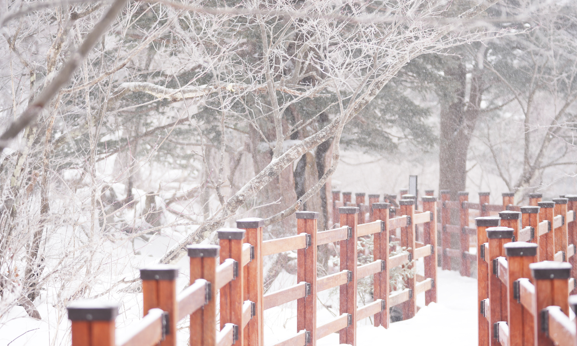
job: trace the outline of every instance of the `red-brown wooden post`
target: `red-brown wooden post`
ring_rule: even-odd
[[[338,222],[339,220],[337,202],[339,202],[341,199],[341,192],[338,190],[332,190],[332,197],[333,201],[332,203],[333,209],[332,214],[333,220],[333,224],[339,223]]]
[[[352,319],[352,324],[341,330],[339,339],[341,344],[348,344],[354,346],[356,345],[356,324],[357,302],[357,229],[359,208],[355,207],[341,207],[339,211],[340,215],[340,222],[341,226],[349,226],[349,236],[347,240],[340,241],[340,271],[347,270],[351,272],[352,280],[346,284],[340,285],[340,314],[350,314]]]
[[[365,216],[365,209],[366,211],[365,202],[365,198],[366,194],[362,192],[358,193],[355,193],[355,203],[358,208],[359,208],[359,212],[358,223],[361,224],[366,223]]]
[[[556,198],[552,200],[555,204],[554,211],[554,216],[561,215],[563,218],[563,225],[555,229],[554,228],[555,246],[555,253],[563,250],[565,261],[567,256],[568,244],[568,238],[567,215],[567,210],[568,198]]]
[[[410,255],[410,258],[414,258],[415,242],[415,223],[413,222],[414,218],[414,199],[410,198],[403,199],[399,202],[401,210],[401,215],[408,215],[410,222],[406,227],[401,227],[401,246],[406,248]],[[406,302],[402,304],[403,316],[404,320],[414,317],[417,311],[415,288],[416,282],[416,275],[411,278],[406,278],[406,287],[411,290],[410,299]],[[408,269],[414,268],[414,264],[411,264]]]
[[[380,198],[380,195],[378,194],[370,194],[368,195],[369,205],[369,220],[373,220],[373,209],[372,207],[374,203],[378,203]]]
[[[538,206],[538,203],[542,201],[542,193],[530,193],[529,196],[529,205],[532,206]]]
[[[423,224],[423,238],[425,244],[430,244],[433,250],[431,255],[424,258],[424,270],[425,278],[431,278],[433,281],[433,287],[429,290],[425,292],[425,305],[428,305],[432,302],[437,302],[437,283],[438,285],[437,276],[437,228],[436,197],[429,195],[422,197],[423,203],[423,211],[429,211],[432,216],[431,221]]]
[[[198,309],[190,315],[190,323],[189,327],[190,333],[190,346],[216,346],[216,322],[217,318],[216,309],[216,299],[217,295],[216,284],[216,272],[217,262],[219,255],[219,246],[211,245],[189,245],[187,249],[190,262],[190,284],[192,284],[198,279],[203,279],[211,283],[206,287],[211,291],[208,295],[209,299],[202,309]]]
[[[490,192],[479,192],[480,215],[482,217],[486,217],[490,216],[490,212],[486,210],[485,204],[486,205],[490,204]]]
[[[508,290],[507,294],[508,308],[509,346],[515,346],[534,345],[534,336],[530,333],[523,333],[527,330],[533,330],[533,317],[531,312],[526,310],[518,300],[515,293],[515,283],[518,279],[531,277],[529,265],[536,262],[537,252],[537,244],[524,242],[512,242],[504,245],[508,266]]]
[[[504,244],[510,242],[513,237],[513,229],[505,227],[491,227],[486,229],[489,246],[489,255],[485,254],[489,267],[490,274],[488,275],[489,279],[489,296],[490,318],[489,328],[490,336],[490,345],[494,346],[501,345],[493,333],[493,327],[498,321],[508,321],[507,306],[507,290],[498,277],[492,270],[494,265],[494,259],[505,255]]]
[[[468,200],[468,192],[462,191],[458,193],[459,206],[460,220],[460,230],[461,228],[460,237],[461,260],[460,267],[460,272],[461,276],[470,276],[470,261],[468,256],[470,244],[469,239],[469,235],[466,230],[469,225],[469,209],[467,204]]]
[[[176,280],[178,276],[178,268],[173,266],[165,265],[157,265],[139,270],[142,282],[143,302],[143,316],[147,315],[150,309],[158,308],[168,313],[169,318],[168,325],[168,332],[160,344],[162,346],[175,346],[177,341],[178,305],[176,297]]]
[[[70,303],[67,307],[68,317],[71,321],[72,346],[115,346],[115,320],[118,313],[118,304],[98,301],[88,301],[78,301]]]
[[[541,312],[549,306],[554,305],[559,306],[566,315],[569,315],[568,306],[568,280],[570,276],[571,268],[570,264],[563,262],[544,261],[544,262],[535,263],[530,265],[535,287],[535,310],[537,313],[534,317],[535,345],[542,346],[554,346],[553,342],[547,335],[546,331],[541,328],[543,325],[542,319],[545,317]]]
[[[386,198],[385,199],[386,202],[391,204],[389,218],[393,218],[396,217],[397,212],[396,212],[398,205],[397,201],[396,200],[396,195],[392,195],[392,194],[389,195],[385,194]]]
[[[434,192],[436,191],[434,190],[425,190],[425,196],[435,196]]]
[[[220,329],[224,328],[225,324],[230,323],[238,326],[237,342],[242,346],[245,344],[245,336],[243,327],[243,306],[245,295],[244,296],[245,282],[245,269],[240,267],[242,260],[242,248],[245,236],[245,230],[234,228],[227,228],[218,230],[218,234],[220,249],[220,262],[221,264],[228,258],[235,260],[237,266],[235,271],[236,277],[232,281],[221,288],[220,293]]]
[[[530,242],[538,245],[539,247],[539,242],[540,238],[538,235],[538,226],[540,221],[539,218],[539,213],[540,207],[536,206],[525,206],[520,208],[522,215],[522,226],[525,227],[529,226],[533,228],[533,238]],[[539,249],[538,249],[536,262],[540,261]]]
[[[499,216],[501,219],[501,226],[504,227],[512,228],[514,232],[514,236],[513,241],[519,241],[519,235],[521,216],[521,212],[511,211],[505,211],[499,212]]]
[[[486,229],[490,227],[498,227],[500,224],[500,217],[480,217],[475,219],[477,228],[477,270],[478,292],[478,324],[479,346],[488,346],[490,338],[490,327],[481,310],[481,302],[489,297],[489,279],[490,267],[488,263],[489,254],[484,254],[485,258],[481,257],[481,255],[485,251],[480,249],[485,246],[488,241]]]
[[[400,190],[400,192],[399,197],[400,195],[402,200],[402,196],[408,194],[408,191],[410,191],[406,188],[404,188]]]
[[[342,192],[343,202],[343,206],[346,206],[346,204],[351,202],[352,194],[352,192]]]
[[[541,261],[545,260],[550,261],[554,261],[555,249],[555,239],[553,229],[554,214],[554,210],[555,203],[551,201],[543,201],[538,203],[538,205],[540,208],[539,219],[543,221],[543,220],[547,220],[549,223],[549,232],[541,236],[540,243],[539,258]]]
[[[507,210],[507,207],[510,205],[514,205],[514,197],[515,193],[513,192],[504,192],[503,194],[502,192],[503,204],[503,210]]]
[[[568,243],[573,245],[575,248],[577,245],[577,195],[566,195],[568,202],[567,207],[568,211],[574,211],[576,218],[573,222],[568,222]],[[570,257],[568,261],[572,265],[571,277],[576,278],[577,280],[577,254]],[[572,290],[571,293],[576,293],[576,290]]]
[[[577,315],[577,295],[573,295],[569,297],[568,302],[575,315]],[[575,318],[576,328],[577,331],[577,318]],[[576,338],[575,345],[577,346],[577,340]]]
[[[373,241],[374,245],[374,260],[380,260],[384,261],[384,267],[382,271],[374,275],[374,300],[381,299],[385,302],[384,305],[385,308],[374,316],[374,321],[375,327],[382,326],[385,328],[389,327],[390,320],[389,315],[389,303],[388,299],[390,290],[389,277],[390,274],[388,265],[389,251],[389,211],[390,203],[373,203],[372,207],[373,209],[373,221],[382,220],[382,224],[381,233],[375,233]]]
[[[318,213],[309,211],[296,212],[297,222],[297,233],[300,234],[304,233],[308,235],[310,241],[305,249],[299,249],[297,252],[297,282],[307,282],[310,286],[310,292],[306,297],[298,299],[297,304],[297,331],[306,330],[310,332],[310,346],[316,345],[316,324],[317,316],[316,312],[317,292],[317,243],[316,239],[317,231],[317,223]]]
[[[264,326],[263,317],[264,313],[263,296],[263,289],[264,285],[263,276],[263,258],[262,253],[263,231],[263,220],[259,218],[244,218],[236,221],[237,228],[246,230],[246,236],[244,241],[252,245],[254,249],[254,259],[245,266],[246,274],[245,279],[246,285],[244,300],[248,300],[255,303],[255,315],[248,323],[245,332],[246,334],[247,346],[264,346]]]
[[[445,202],[450,201],[450,190],[441,190],[441,228],[442,226],[441,233],[442,257],[442,270],[451,270],[451,258],[446,250],[451,248],[451,234],[447,231],[446,226],[450,224],[451,209],[446,206]]]

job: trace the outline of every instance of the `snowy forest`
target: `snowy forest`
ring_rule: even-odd
[[[493,191],[492,199],[499,200],[501,192],[514,192],[516,205],[526,203],[529,193],[541,192],[550,197],[577,191],[577,3],[570,0],[320,0],[316,1],[124,0],[1,0],[0,9],[0,345],[71,345],[66,305],[84,297],[123,301],[117,327],[127,326],[142,314],[138,269],[151,264],[188,265],[185,248],[190,244],[217,244],[216,230],[235,226],[235,220],[248,217],[264,218],[264,240],[293,235],[296,211],[317,211],[319,231],[334,228],[332,190],[388,194],[408,187],[408,175],[419,175],[419,189],[450,190],[453,200],[459,191]],[[288,253],[275,256],[265,264],[264,291],[284,280],[294,280],[295,258]],[[335,272],[336,249],[328,247],[319,250],[318,271],[325,274]],[[188,281],[183,275],[179,290]],[[183,323],[179,332],[189,333]]]

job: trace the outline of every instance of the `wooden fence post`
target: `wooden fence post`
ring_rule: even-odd
[[[507,210],[507,207],[510,205],[514,205],[514,197],[515,193],[513,192],[504,192],[503,194],[502,192],[503,204],[503,210]]]
[[[168,331],[164,339],[160,344],[162,346],[176,346],[177,339],[178,307],[176,296],[176,280],[178,276],[178,268],[173,266],[165,265],[156,265],[151,267],[140,270],[140,276],[142,281],[143,303],[143,316],[147,315],[150,309],[158,308],[168,313]]]
[[[567,252],[568,248],[568,238],[567,215],[567,208],[568,198],[556,198],[552,200],[555,204],[554,211],[554,216],[561,215],[563,220],[562,226],[554,229],[555,245],[555,254],[562,250],[564,260],[566,261]]]
[[[542,220],[547,220],[549,223],[549,232],[543,235],[540,240],[540,245],[539,258],[541,261],[545,260],[550,261],[554,261],[555,249],[555,239],[553,229],[554,213],[554,209],[555,203],[551,201],[543,201],[537,203],[540,208],[539,219]]]
[[[410,191],[406,188],[404,188],[400,190],[400,192],[399,197],[400,195],[402,199],[402,196],[408,194],[408,191]]]
[[[534,336],[530,333],[524,333],[533,330],[533,319],[532,312],[525,310],[518,300],[515,285],[518,285],[517,279],[530,277],[530,272],[529,265],[536,262],[538,248],[537,244],[524,242],[512,242],[504,245],[508,266],[508,290],[507,294],[508,308],[509,346],[515,346],[534,345]]]
[[[576,219],[572,222],[568,223],[568,243],[573,245],[577,251],[577,195],[566,195],[568,202],[567,209],[573,211]],[[570,257],[568,262],[572,265],[571,277],[572,277],[577,279],[577,254]],[[576,290],[571,290],[572,293],[576,293]]]
[[[115,346],[115,320],[118,314],[118,304],[98,301],[88,301],[77,301],[70,303],[67,307],[68,317],[71,322],[72,346]]]
[[[348,202],[349,203],[351,202],[352,192],[342,192],[343,202],[343,206],[346,206]]]
[[[217,317],[216,310],[216,299],[217,295],[216,284],[216,276],[217,260],[219,256],[219,246],[211,245],[189,245],[187,249],[190,262],[190,284],[192,284],[198,279],[205,279],[209,284],[206,290],[209,290],[207,297],[207,302],[202,309],[198,309],[190,315],[190,323],[189,327],[190,333],[190,346],[216,346],[216,321]]]
[[[568,306],[568,280],[570,276],[571,268],[571,264],[564,262],[560,262],[544,261],[542,262],[534,263],[530,265],[535,288],[535,300],[536,304],[535,309],[536,313],[534,317],[535,344],[539,346],[553,346],[554,344],[543,329],[543,319],[547,317],[541,312],[547,307],[553,305],[558,305],[567,316],[569,315]]]
[[[485,204],[486,205],[490,204],[490,192],[479,192],[479,196],[480,216],[482,217],[486,217],[490,216],[490,212],[486,210]]]
[[[359,210],[358,224],[362,224],[367,222],[365,217],[366,207],[365,202],[365,198],[366,194],[362,192],[358,192],[360,193],[355,193],[355,203]]]
[[[436,190],[425,190],[425,196],[434,196],[434,191]]]
[[[538,203],[542,201],[542,193],[530,193],[529,196],[529,205],[532,206],[538,206]]]
[[[378,203],[380,198],[380,195],[378,194],[370,194],[368,195],[369,203],[369,220],[373,220],[373,209],[372,207],[374,203]],[[367,222],[369,222],[368,220]]]
[[[469,239],[469,235],[466,230],[469,225],[469,209],[467,204],[468,200],[468,192],[462,191],[458,193],[459,206],[460,222],[460,230],[461,228],[460,237],[461,260],[460,267],[460,275],[468,277],[471,275],[470,270],[470,264],[468,255],[470,244]]]
[[[339,221],[338,209],[337,204],[341,199],[340,192],[339,190],[332,190],[332,200],[333,198],[332,205],[333,206],[332,213],[333,220],[332,223],[336,225]]]
[[[503,246],[513,238],[513,229],[505,227],[491,227],[486,229],[489,246],[489,254],[485,253],[489,267],[490,274],[488,275],[489,279],[489,296],[490,318],[489,328],[490,334],[490,345],[494,346],[501,345],[493,332],[493,327],[498,321],[508,321],[507,306],[507,290],[498,277],[494,269],[497,268],[496,263],[497,258],[505,255]]]
[[[345,328],[340,330],[340,335],[339,339],[341,344],[348,344],[354,346],[356,345],[356,324],[357,302],[357,229],[359,208],[355,207],[341,207],[339,211],[340,215],[340,226],[349,226],[349,236],[347,240],[340,241],[340,271],[347,270],[351,273],[352,280],[346,284],[340,285],[340,314],[350,314],[352,319],[351,323]]]
[[[446,206],[445,202],[450,201],[450,190],[441,190],[441,228],[442,262],[442,270],[451,270],[451,258],[446,250],[451,248],[451,236],[448,231],[446,226],[450,224],[451,209]]]
[[[522,226],[528,226],[532,227],[533,231],[533,238],[530,242],[538,245],[539,248],[540,240],[538,229],[540,220],[539,219],[539,213],[540,207],[536,206],[525,206],[520,208],[522,215]],[[540,261],[540,251],[538,247],[536,262]]]
[[[501,226],[504,227],[512,228],[514,233],[514,237],[512,241],[519,241],[519,235],[521,216],[520,212],[506,210],[499,212],[499,216],[501,219]]]
[[[263,316],[264,312],[263,297],[263,289],[264,285],[263,278],[263,258],[262,253],[263,231],[263,220],[259,218],[244,218],[236,221],[237,228],[246,230],[246,235],[245,242],[253,245],[254,259],[245,266],[246,273],[245,278],[245,295],[244,300],[249,300],[255,303],[255,314],[248,323],[245,331],[247,338],[247,346],[264,346],[264,331]]]
[[[316,345],[316,324],[317,316],[316,312],[317,302],[317,244],[316,238],[317,232],[317,223],[318,213],[307,211],[296,211],[297,223],[297,234],[305,233],[308,235],[307,248],[297,250],[297,282],[307,282],[310,286],[310,292],[303,298],[298,299],[297,304],[297,332],[305,330],[310,332],[310,346]]]
[[[477,270],[478,292],[478,324],[479,346],[488,346],[490,338],[490,327],[485,318],[482,310],[481,309],[481,302],[489,297],[489,279],[490,267],[485,259],[488,259],[489,254],[484,251],[485,245],[488,241],[486,229],[490,227],[498,227],[500,224],[500,218],[496,217],[480,217],[475,219],[477,228]]]
[[[374,300],[382,299],[384,302],[385,308],[374,316],[374,321],[375,327],[382,326],[385,328],[389,327],[390,320],[389,315],[389,296],[390,288],[389,277],[390,273],[388,264],[389,252],[389,211],[390,203],[373,203],[372,207],[373,209],[373,221],[381,220],[382,222],[381,233],[374,233],[374,261],[382,260],[384,264],[384,268],[381,272],[374,275]]]
[[[410,218],[406,227],[401,227],[401,246],[406,247],[411,259],[414,258],[415,242],[415,223],[413,222],[414,218],[414,199],[408,198],[400,200],[401,215],[406,215]],[[411,278],[406,278],[406,285],[410,292],[410,299],[402,304],[403,316],[403,321],[413,317],[417,312],[415,288],[416,282],[416,275]],[[413,268],[414,264],[409,266],[409,270]]]
[[[424,268],[425,278],[431,278],[433,281],[433,287],[429,290],[425,292],[425,305],[428,305],[432,302],[437,302],[437,286],[438,282],[437,277],[437,215],[436,210],[437,208],[436,197],[429,195],[422,197],[423,203],[423,211],[429,211],[432,217],[430,222],[424,223],[423,228],[423,238],[425,244],[430,244],[432,248],[432,252],[431,255],[424,258]],[[427,189],[426,193],[430,191]]]

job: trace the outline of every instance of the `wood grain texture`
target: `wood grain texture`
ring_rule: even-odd
[[[450,200],[450,194],[441,194],[441,228],[442,266],[443,270],[451,270],[451,259],[446,249],[450,249],[451,244],[451,240],[450,235],[446,230],[445,226],[450,224],[450,217],[451,211],[446,205]]]
[[[535,308],[537,312],[541,311],[552,304],[553,300],[553,287],[552,280],[534,280],[535,290]],[[534,332],[536,345],[543,346],[553,346],[554,343],[539,326],[543,325],[542,319],[543,315],[540,313],[538,313],[533,316],[534,318],[534,325],[539,327],[534,328]]]
[[[262,256],[267,256],[283,252],[297,250],[306,248],[306,234],[299,234],[299,235],[288,237],[264,241],[262,245]]]
[[[390,288],[389,277],[390,273],[389,250],[389,209],[376,209],[373,213],[373,221],[380,220],[383,222],[383,232],[374,234],[374,260],[381,260],[385,262],[384,270],[374,275],[374,296],[375,300],[380,299],[385,301],[385,305],[387,308],[374,315],[374,323],[375,327],[382,326],[385,328],[389,328],[390,323],[389,310],[389,303],[388,301]]]
[[[481,257],[481,247],[485,247],[488,240],[486,232],[487,227],[477,227],[477,252],[478,256],[477,261],[477,271],[478,293],[477,305],[478,311],[478,326],[479,346],[488,346],[490,335],[488,321],[484,317],[490,314],[483,314],[480,308],[481,306],[481,301],[486,300],[489,296],[489,265],[485,258]],[[488,248],[485,248],[485,256],[489,257]],[[484,204],[484,200],[482,198],[480,203]],[[487,196],[480,196],[480,198],[489,197]],[[487,311],[489,306],[484,306]]]
[[[540,259],[541,261],[545,260],[552,261],[554,260],[555,250],[555,239],[553,229],[551,231],[546,233],[541,236],[540,242]],[[540,220],[547,220],[552,226],[553,224],[554,213],[553,208],[543,208],[543,206],[540,210],[539,215]]]
[[[567,223],[562,221],[567,220],[567,204],[555,204],[554,211],[555,219],[561,219],[560,225],[554,225],[555,249],[555,253],[561,251],[567,254],[568,250],[568,230]]]
[[[407,302],[402,305],[403,315],[403,319],[408,319],[414,317],[417,311],[416,298],[415,290],[416,282],[416,276],[406,278],[405,283],[406,287],[414,293]],[[401,228],[401,246],[406,248],[412,258],[414,258],[415,244],[415,223],[410,223],[412,224]],[[414,217],[414,204],[409,205],[401,205],[401,214],[410,217],[412,221]],[[415,264],[409,265],[409,269],[413,268]]]
[[[343,329],[347,328],[348,324],[348,314],[343,314],[331,321],[317,328],[317,340],[318,340],[333,333],[342,331]]]
[[[469,225],[469,210],[466,202],[468,202],[468,195],[460,194],[459,199],[460,228],[463,229]],[[460,273],[463,276],[469,277],[471,274],[471,268],[469,259],[465,256],[461,256]],[[468,233],[460,232],[460,249],[463,254],[469,251],[470,244],[469,237]]]
[[[116,346],[136,346],[158,344],[162,338],[162,318],[163,312],[159,309],[152,309],[143,319],[139,321],[137,325],[128,330],[116,339]]]
[[[575,215],[577,212],[577,201],[573,201],[569,200],[567,205],[567,209],[571,211],[573,215],[573,221],[567,222],[568,236],[568,243],[573,245],[573,250],[577,244],[577,221],[575,221]],[[568,262],[572,265],[571,273],[571,277],[577,278],[577,256],[568,256]],[[576,289],[572,289],[571,292],[573,294],[577,293]]]
[[[357,300],[357,234],[358,214],[341,214],[340,224],[348,226],[352,229],[352,238],[340,242],[340,269],[350,271],[352,275],[352,281],[340,286],[340,314],[348,314],[352,315],[353,324],[339,331],[339,337],[340,343],[345,344],[356,345],[356,322]]]
[[[237,277],[229,283],[230,287],[230,322],[238,326],[238,339],[234,344],[238,346],[243,346],[247,340],[244,339],[245,331],[242,327],[243,323],[243,304],[245,300],[245,296],[244,291],[245,287],[244,283],[245,279],[245,271],[238,267]],[[230,239],[230,257],[238,263],[242,262],[242,251],[244,240],[242,239]]]
[[[437,254],[435,251],[437,248],[437,217],[436,212],[437,202],[423,201],[423,211],[429,211],[433,216],[433,220],[423,225],[423,233],[424,237],[423,240],[425,244],[429,244],[434,252],[431,256],[427,256],[424,260],[424,270],[426,278],[431,278],[436,283],[438,283],[437,276]],[[428,305],[432,302],[437,302],[437,285],[435,284],[432,288],[425,293],[425,305]]]
[[[317,293],[328,289],[343,285],[347,283],[348,271],[341,271],[341,272],[329,275],[326,276],[317,280]]]
[[[211,283],[210,288],[210,299],[204,307],[194,312],[190,316],[190,323],[189,327],[190,333],[190,346],[216,346],[216,335],[217,330],[216,325],[216,300],[217,294],[216,279],[217,257],[204,257],[202,258],[190,258],[190,284],[192,285],[198,279],[203,279]]]
[[[322,245],[330,243],[339,241],[346,240],[348,236],[348,227],[345,226],[338,228],[317,233],[317,245]]]
[[[254,260],[249,263],[246,267],[246,288],[244,300],[249,300],[255,303],[255,314],[248,324],[245,331],[247,346],[260,346],[264,345],[264,331],[263,316],[264,312],[263,293],[263,241],[262,234],[263,230],[260,226],[259,228],[251,228],[245,229],[246,233],[245,242],[251,244],[254,248]]]
[[[263,299],[264,307],[265,310],[305,297],[305,282],[300,282],[300,283],[284,289],[274,292],[266,294]]]

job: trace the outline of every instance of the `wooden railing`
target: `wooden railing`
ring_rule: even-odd
[[[577,268],[575,256],[575,245],[577,241],[577,222],[575,218],[577,207],[577,196],[568,196],[548,202],[537,201],[536,206],[519,207],[519,211],[506,211],[499,213],[501,217],[481,217],[476,219],[478,247],[478,296],[479,346],[498,345],[550,345],[573,346],[577,344],[576,326],[569,318],[569,306],[577,309],[577,296],[568,297],[575,289]]]

